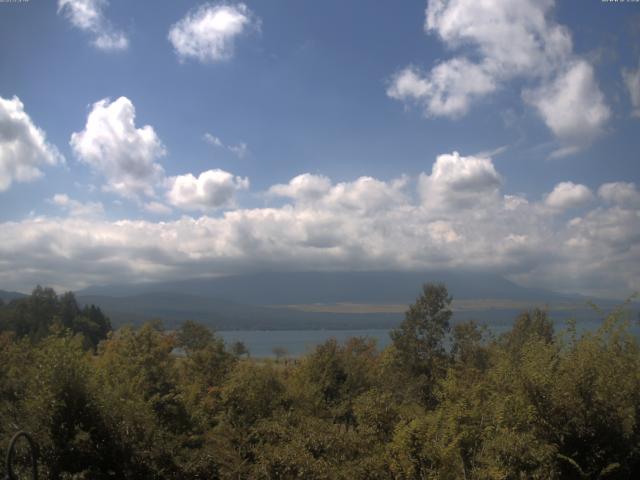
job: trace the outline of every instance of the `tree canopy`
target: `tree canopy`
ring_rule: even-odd
[[[631,319],[622,309],[608,315],[597,330],[579,334],[575,326],[557,333],[545,311],[533,310],[518,315],[511,330],[497,338],[475,322],[456,323],[451,316],[451,299],[443,285],[425,285],[421,295],[408,310],[404,322],[391,333],[393,344],[381,351],[370,338],[354,338],[342,343],[330,339],[305,356],[284,362],[246,357],[240,349],[228,348],[219,336],[202,325],[190,321],[176,332],[164,331],[158,323],[123,328],[88,342],[96,328],[86,328],[83,322],[107,326],[98,309],[78,308],[72,295],[57,296],[53,290],[38,288],[30,298],[0,307],[0,447],[5,447],[15,430],[31,431],[40,446],[40,470],[47,479],[446,479],[632,479],[640,477],[640,342],[630,331]]]
[[[87,347],[96,348],[99,342],[105,339],[112,328],[109,318],[103,314],[100,308],[94,305],[79,306],[73,293],[67,292],[58,296],[53,289],[37,286],[29,297],[13,300],[6,304],[0,304],[0,331],[11,332],[18,338],[29,338],[33,343],[48,336],[54,330],[69,330],[72,334],[81,334]]]

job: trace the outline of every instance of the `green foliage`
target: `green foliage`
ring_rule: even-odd
[[[213,341],[214,337],[213,333],[205,326],[196,322],[190,320],[186,320],[177,332],[176,345],[182,348],[187,352],[192,352],[200,350],[208,346]]]
[[[486,370],[489,365],[489,352],[486,345],[486,339],[488,335],[486,327],[480,326],[472,320],[467,322],[456,324],[453,329],[452,337],[451,358],[455,367],[459,369],[470,369],[482,371]]]
[[[547,343],[553,342],[554,331],[553,324],[548,317],[547,312],[536,308],[534,310],[524,312],[517,317],[511,330],[502,336],[501,341],[505,349],[509,350],[516,356],[520,354],[525,344],[532,339],[539,339]]]
[[[376,372],[377,354],[374,341],[357,338],[352,338],[344,345],[340,345],[336,340],[332,339],[316,347],[315,351],[303,359],[292,378],[292,391],[298,403],[303,404],[315,415],[324,418],[329,418],[348,427],[353,427],[355,420],[352,404],[357,397],[377,383]]]
[[[250,354],[250,353],[244,342],[240,341],[236,341],[231,344],[230,349],[231,353],[237,357],[247,356],[247,358]]]
[[[285,388],[275,368],[269,364],[259,365],[249,362],[240,362],[231,373],[221,389],[221,403],[224,413],[221,417],[224,421],[236,427],[248,427],[254,425],[257,421],[270,417],[272,413],[282,405]]]
[[[272,352],[276,357],[277,361],[279,361],[285,357],[286,357],[288,353],[286,349],[282,347],[277,346],[273,348]]]
[[[537,309],[518,316],[511,331],[494,341],[483,327],[473,322],[450,325],[450,298],[442,285],[425,285],[421,296],[408,311],[404,323],[392,333],[393,344],[381,352],[370,339],[354,338],[342,344],[330,339],[305,357],[283,361],[244,358],[241,348],[227,348],[216,334],[198,323],[187,322],[175,333],[165,331],[157,323],[105,333],[108,326],[98,309],[80,309],[71,293],[58,297],[52,290],[38,288],[30,300],[0,306],[0,447],[6,447],[11,435],[20,428],[32,432],[40,445],[42,478],[143,479],[632,479],[640,477],[640,346],[622,310],[609,315],[598,330],[579,335],[575,327],[557,335],[546,313]],[[95,349],[89,339],[98,332],[104,338]]]
[[[39,286],[33,290],[31,295],[23,299],[14,300],[5,305],[0,303],[0,332],[4,331],[13,332],[17,338],[28,338],[33,342],[37,342],[45,338],[53,331],[68,330],[74,334],[82,334],[84,347],[96,349],[99,342],[105,339],[111,330],[110,320],[105,316],[99,308],[93,305],[88,305],[81,309],[78,305],[73,292],[68,292],[58,296],[53,289]]]
[[[190,412],[194,426],[200,426],[195,430],[202,435],[214,420],[217,404],[220,400],[220,388],[237,361],[237,356],[227,352],[223,341],[203,326],[197,326],[206,330],[206,335],[201,337],[197,344],[197,348],[192,347],[186,349],[186,356],[179,360],[178,367],[180,381],[181,395]],[[177,338],[184,332],[182,328]],[[198,329],[192,329],[193,333]]]
[[[421,295],[405,314],[405,318],[399,327],[391,332],[398,372],[411,379],[415,384],[419,398],[426,406],[433,406],[436,401],[436,383],[446,372],[448,356],[445,350],[444,341],[450,330],[450,321],[452,314],[450,306],[452,300],[445,286],[441,284],[424,284]]]

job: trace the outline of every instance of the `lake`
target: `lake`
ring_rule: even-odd
[[[332,338],[342,342],[353,337],[365,337],[375,339],[379,348],[385,348],[390,343],[389,330],[385,329],[373,330],[281,330],[259,331],[221,331],[216,333],[222,337],[227,344],[238,340],[244,343],[253,357],[274,357],[273,348],[282,347],[288,352],[288,356],[300,356],[311,351],[318,345]]]
[[[253,330],[243,331],[221,331],[217,332],[228,344],[235,341],[242,341],[250,351],[252,357],[274,357],[273,348],[282,347],[288,352],[288,356],[296,357],[312,351],[316,346],[333,337],[341,343],[352,337],[365,337],[375,339],[379,348],[385,348],[390,342],[389,329],[371,329],[367,330],[277,330],[257,331]],[[597,329],[601,322],[595,319],[577,322],[578,333]],[[511,328],[511,324],[499,324],[489,325],[491,332],[496,335],[503,333]],[[565,322],[555,322],[557,332],[567,327]],[[640,329],[635,323],[631,329],[636,335],[640,335]]]

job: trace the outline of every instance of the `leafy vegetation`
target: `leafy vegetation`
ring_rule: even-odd
[[[622,309],[606,317],[598,330],[579,335],[574,325],[558,334],[544,311],[527,311],[517,318],[511,331],[497,338],[473,322],[451,325],[450,298],[444,285],[427,285],[407,312],[404,322],[391,333],[393,343],[382,352],[368,339],[354,338],[343,344],[330,340],[303,358],[280,361],[250,359],[244,345],[225,346],[221,339],[199,324],[186,321],[178,331],[166,332],[158,323],[111,331],[108,319],[95,307],[79,308],[72,294],[57,296],[53,290],[38,287],[30,297],[0,305],[0,444],[6,446],[11,435],[20,428],[32,432],[40,446],[41,471],[49,479],[245,479],[561,479],[637,478],[640,474],[640,346]]]

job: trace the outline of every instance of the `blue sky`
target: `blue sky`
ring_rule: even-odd
[[[242,272],[257,269],[477,269],[498,272],[522,284],[621,297],[640,288],[640,167],[640,2],[522,0],[469,1],[284,1],[229,3],[105,0],[32,1],[0,4],[0,223],[0,288],[30,289],[36,282],[71,288],[132,278],[140,281]]]

